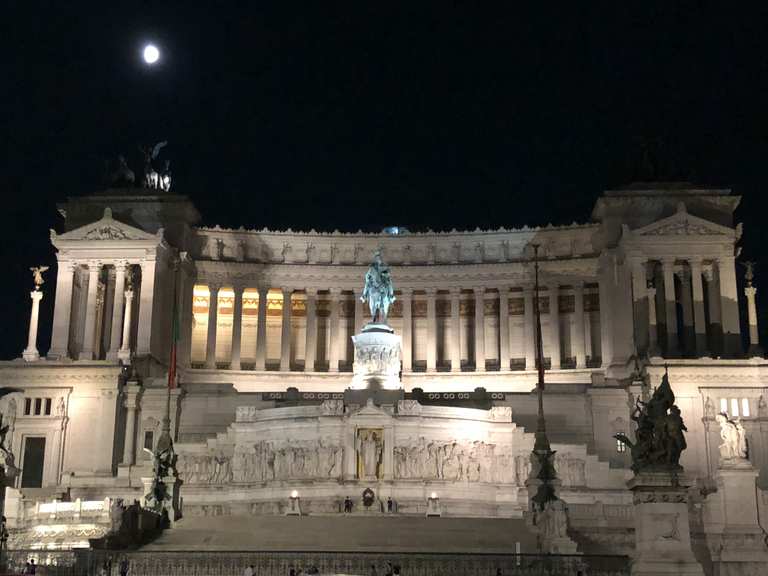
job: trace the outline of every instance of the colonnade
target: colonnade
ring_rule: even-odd
[[[470,369],[480,372],[486,371],[489,358],[498,358],[499,369],[510,369],[511,361],[509,300],[513,293],[511,287],[498,288],[499,305],[498,310],[498,349],[486,355],[486,288],[481,285],[469,288],[453,287],[448,290],[403,288],[396,294],[402,319],[402,368],[404,372],[414,371],[415,332],[413,306],[415,295],[426,301],[426,372],[434,372],[449,367],[454,372]],[[306,317],[304,371],[316,371],[318,350],[318,288],[298,290],[282,286],[279,371],[292,371],[291,354],[292,299],[297,292],[304,295]],[[340,302],[349,298],[349,293],[332,287],[323,291],[328,302],[328,371],[338,373],[341,355],[347,335],[340,328]],[[561,369],[562,351],[559,317],[561,286],[552,284],[539,298],[548,300],[550,330],[547,344],[552,369]],[[587,363],[585,316],[585,288],[581,283],[573,287],[575,328],[571,346],[576,368],[585,368]],[[209,369],[217,369],[218,300],[222,285],[209,283],[205,356],[204,366]],[[229,369],[242,370],[243,295],[247,287],[235,284],[233,291],[231,341]],[[254,370],[267,370],[267,303],[269,287],[258,287],[255,363]],[[524,301],[524,338],[525,370],[535,370],[533,287],[524,287],[515,291],[515,295]],[[468,296],[469,290],[474,301],[474,313],[471,348],[474,352],[474,366],[462,366],[460,301]],[[449,336],[443,359],[438,358],[437,299],[450,300]],[[354,294],[354,330],[357,334],[368,319],[366,305]]]
[[[636,257],[632,263],[633,291],[636,313],[636,335],[639,342],[644,343],[651,355],[662,355],[666,357],[724,355],[733,356],[741,354],[741,342],[737,287],[734,256],[724,256],[707,262],[700,258],[682,259],[672,256],[654,260]],[[643,313],[643,307],[648,309]]]
[[[128,362],[133,351],[138,354],[149,353],[152,318],[152,304],[154,288],[155,264],[153,260],[131,262],[124,260],[90,261],[59,261],[50,357],[61,358],[69,357],[80,360],[98,359],[104,356],[107,360]],[[135,268],[140,268],[140,279],[138,317],[135,317],[134,280],[138,275]],[[135,346],[132,342],[132,328],[137,323]]]

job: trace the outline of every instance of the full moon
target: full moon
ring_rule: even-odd
[[[143,58],[147,64],[153,64],[157,62],[160,56],[159,50],[155,45],[150,44],[144,47],[143,54]]]

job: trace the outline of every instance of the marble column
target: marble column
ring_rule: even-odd
[[[262,371],[266,370],[267,329],[268,287],[260,286],[258,289],[258,296],[257,337],[256,348],[255,369]]]
[[[509,316],[509,287],[501,287],[499,290],[499,360],[500,370],[510,370],[510,339]]]
[[[427,372],[435,372],[437,368],[437,336],[436,303],[436,289],[432,288],[425,289],[426,294],[427,304]]]
[[[412,290],[409,288],[402,290],[400,297],[402,304],[402,372],[411,372],[413,368],[413,335],[412,302]]]
[[[525,367],[526,370],[536,370],[536,361],[535,340],[536,336],[535,331],[534,304],[534,295],[532,287],[525,287],[523,291],[524,297],[524,309]]]
[[[707,283],[707,306],[709,315],[708,338],[708,347],[713,356],[718,356],[722,354],[722,328],[721,309],[720,290],[716,267],[712,264],[708,264],[703,270],[705,279]]]
[[[683,353],[687,356],[695,354],[695,339],[692,294],[690,270],[684,265],[677,268],[676,273],[679,280],[680,293],[679,298],[681,304],[683,332],[682,337],[682,347]]]
[[[586,367],[585,325],[584,294],[584,286],[582,282],[577,282],[574,286],[574,332],[573,345],[576,362],[576,368],[581,369]]]
[[[135,448],[135,439],[136,433],[135,429],[136,419],[136,414],[138,406],[138,399],[141,388],[137,382],[128,382],[125,388],[125,400],[124,405],[126,409],[125,439],[122,460],[123,465],[129,466],[134,464]]]
[[[359,294],[355,294],[353,290],[354,318],[354,334],[360,334],[365,323],[366,305],[361,299]]]
[[[52,358],[64,358],[68,356],[71,311],[75,263],[59,259],[57,275],[53,325],[51,346],[48,356]]]
[[[651,281],[649,282],[646,290],[648,303],[648,322],[649,326],[648,333],[648,357],[658,357],[661,353],[658,343],[658,329],[656,309],[656,289]]]
[[[283,300],[282,305],[281,338],[281,348],[280,371],[290,371],[291,351],[291,328],[292,306],[292,289],[283,286],[282,291]]]
[[[207,335],[206,358],[206,368],[211,369],[216,369],[216,350],[217,328],[218,304],[218,295],[220,287],[217,285],[209,285],[209,295],[208,318]]]
[[[475,372],[483,372],[486,370],[485,343],[485,332],[484,328],[485,320],[485,287],[474,287],[475,303]]]
[[[125,280],[127,263],[122,262],[115,262],[115,286],[112,309],[112,314],[110,340],[109,349],[107,353],[107,360],[112,361],[117,361],[123,332],[123,326],[125,299]]]
[[[38,330],[39,316],[39,304],[43,297],[43,293],[36,288],[35,290],[30,292],[32,302],[29,328],[28,335],[28,343],[26,348],[23,352],[23,358],[27,361],[36,361],[40,358],[36,343]]]
[[[707,335],[703,283],[702,259],[698,258],[690,260],[694,320],[695,346],[696,357],[709,356],[707,348]]]
[[[89,275],[85,316],[83,347],[79,354],[79,360],[89,360],[94,358],[95,331],[96,325],[96,304],[99,280],[99,275],[101,268],[101,263],[97,262],[89,262]]]
[[[339,309],[340,307],[340,290],[332,287],[329,291],[330,303],[329,326],[330,341],[329,344],[329,372],[339,372],[340,345],[339,341],[340,317]]]
[[[234,296],[233,301],[233,320],[231,338],[232,336],[231,349],[231,355],[230,370],[241,370],[241,355],[242,333],[243,297],[244,286],[240,285],[233,285]]]
[[[646,309],[651,303],[647,296],[647,280],[646,259],[642,257],[633,257],[631,261],[632,267],[632,290],[634,313],[633,318],[636,353],[639,353],[647,348],[648,344],[648,327],[645,321],[648,316]]]
[[[549,285],[549,317],[550,339],[550,355],[551,369],[560,369],[561,365],[561,349],[559,319],[559,285]]]
[[[451,307],[451,342],[450,346],[451,364],[451,372],[461,372],[461,326],[460,311],[461,287],[454,287],[450,289]]]
[[[677,315],[674,276],[674,267],[675,257],[670,257],[662,259],[662,265],[665,294],[666,336],[666,356],[678,356],[680,352],[679,342],[677,328]]]
[[[313,288],[306,288],[305,312],[306,316],[305,345],[305,357],[304,370],[309,372],[315,371],[315,367],[317,347],[317,317],[316,312],[317,290]]]
[[[735,260],[733,255],[719,257],[717,261],[719,274],[722,329],[724,354],[731,357],[740,355],[742,351],[739,316],[739,310],[735,269]]]
[[[749,355],[753,357],[758,356],[762,356],[763,351],[759,343],[759,338],[758,321],[756,307],[756,295],[757,289],[752,285],[751,281],[747,281],[749,285],[745,287],[745,295],[747,299],[748,324],[749,328]]]
[[[141,261],[141,284],[139,298],[139,310],[138,333],[136,348],[137,354],[142,355],[150,353],[151,340],[151,336],[153,328],[153,304],[156,263],[154,259]]]
[[[119,360],[126,364],[130,362],[131,356],[131,341],[132,306],[134,295],[133,290],[129,288],[124,295],[125,301],[125,305],[122,324],[122,343],[117,355]]]

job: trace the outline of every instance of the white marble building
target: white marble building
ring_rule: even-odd
[[[44,298],[56,298],[50,351],[37,351],[33,337],[23,358],[0,363],[0,383],[22,390],[1,400],[5,422],[11,426],[7,441],[23,471],[6,498],[6,515],[20,526],[36,502],[58,498],[139,498],[151,468],[145,449],[154,447],[164,412],[174,298],[180,315],[179,387],[172,392],[171,420],[179,461],[185,516],[283,514],[289,492],[299,491],[304,513],[338,513],[343,498],[371,486],[382,501],[391,496],[401,514],[423,514],[430,494],[438,493],[443,515],[521,517],[527,505],[526,479],[536,417],[532,243],[541,244],[542,326],[547,372],[545,411],[574,528],[593,549],[626,551],[632,541],[632,496],[627,487],[629,456],[611,435],[631,431],[630,412],[645,383],[657,385],[666,365],[689,431],[681,464],[701,485],[715,490],[719,473],[717,412],[724,410],[744,422],[759,488],[768,486],[768,365],[758,349],[753,286],[740,292],[735,258],[742,229],[732,219],[740,199],[726,190],[660,185],[607,191],[597,200],[589,222],[560,227],[382,234],[275,231],[200,226],[200,216],[187,197],[138,189],[117,189],[70,199],[61,206],[67,232],[51,234],[59,265],[42,289]],[[352,380],[352,337],[369,320],[359,297],[365,267],[378,246],[391,268],[398,296],[389,321],[402,340],[402,395],[382,397],[372,406],[345,394]],[[717,502],[701,494],[691,523],[699,537],[722,530],[722,523],[705,524]],[[762,511],[768,499],[760,489],[757,499]]]

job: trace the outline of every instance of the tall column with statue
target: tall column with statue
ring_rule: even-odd
[[[747,301],[748,322],[749,332],[749,343],[748,354],[753,357],[759,356],[763,356],[763,350],[759,342],[759,334],[757,314],[756,299],[757,288],[753,285],[754,279],[754,262],[743,262],[746,269],[745,274],[745,279],[746,285],[744,290]]]
[[[40,356],[37,347],[37,338],[39,318],[39,306],[44,294],[40,289],[44,281],[42,273],[49,269],[48,265],[29,268],[33,274],[33,279],[35,287],[31,294],[32,303],[27,346],[23,353],[23,359],[29,362],[39,360]]]

